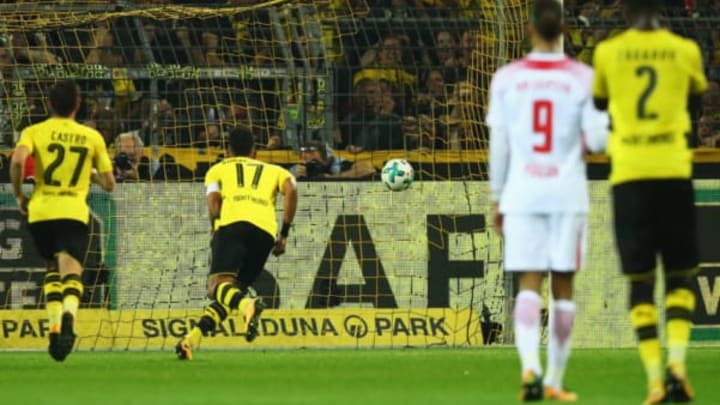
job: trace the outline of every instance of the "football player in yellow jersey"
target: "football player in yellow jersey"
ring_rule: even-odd
[[[598,45],[594,57],[595,79],[593,91],[596,105],[600,109],[608,108],[612,119],[612,127],[608,150],[612,164],[610,179],[613,189],[615,232],[623,272],[630,282],[630,316],[637,336],[640,354],[648,377],[648,395],[645,404],[655,404],[665,401],[686,402],[692,400],[694,394],[688,382],[685,359],[696,298],[691,288],[691,277],[698,269],[693,186],[691,180],[692,162],[687,137],[691,129],[689,110],[694,110],[707,86],[702,66],[701,54],[697,44],[661,28],[659,21],[660,0],[624,0],[624,12],[632,28]],[[662,259],[665,282],[665,314],[667,334],[668,360],[666,376],[663,384],[661,346],[658,336],[658,311],[654,301],[655,273],[657,253]]]
[[[115,184],[111,164],[102,135],[94,129],[75,122],[75,116],[81,105],[79,87],[72,81],[60,81],[49,91],[49,102],[54,114],[45,121],[28,127],[23,131],[13,154],[10,170],[11,181],[17,204],[23,214],[28,214],[29,229],[38,251],[48,265],[44,281],[44,291],[49,320],[49,353],[57,361],[63,361],[72,350],[75,338],[73,326],[83,289],[81,278],[84,262],[89,244],[89,230],[88,225],[90,214],[87,200],[91,179],[107,191],[113,191]],[[29,201],[22,188],[25,161],[29,155],[33,155],[36,167],[35,187]]]
[[[281,167],[255,160],[254,138],[252,133],[244,129],[234,129],[229,133],[227,156],[224,160],[214,165],[206,174],[205,183],[210,218],[213,231],[211,264],[208,282],[208,296],[212,301],[207,307],[197,326],[177,343],[176,352],[179,359],[189,361],[192,357],[192,349],[197,346],[202,336],[211,333],[228,315],[231,310],[237,310],[243,315],[246,328],[245,338],[249,343],[258,336],[258,320],[265,305],[250,286],[262,272],[270,252],[277,256],[283,254],[286,248],[287,238],[297,207],[297,193],[295,180],[291,173]],[[276,197],[279,192],[283,195],[283,224],[277,240]]]

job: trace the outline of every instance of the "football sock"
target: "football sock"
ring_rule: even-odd
[[[558,300],[553,302],[553,306],[550,325],[550,333],[547,352],[548,360],[548,369],[544,381],[544,385],[562,389],[564,374],[570,353],[571,343],[571,337],[575,316],[575,303],[569,300]]]
[[[48,316],[50,332],[59,334],[63,309],[63,286],[61,282],[61,277],[59,272],[54,271],[45,273],[43,289],[46,301],[46,308]]]
[[[691,321],[691,316],[695,308],[695,303],[696,299],[694,294],[691,290],[684,288],[678,288],[667,292],[665,300],[668,353],[668,364],[674,373],[679,377],[684,378],[686,373],[685,364],[685,359],[690,335]]]
[[[229,308],[216,301],[214,301],[206,307],[203,315],[198,323],[187,335],[193,347],[197,346],[202,336],[207,336],[210,332],[214,331],[216,327],[228,317]]]
[[[662,369],[661,362],[662,358],[660,342],[658,336],[657,324],[658,320],[658,311],[654,304],[642,303],[632,307],[630,311],[632,325],[636,333],[641,360],[645,368],[649,386],[654,386],[662,381]]]
[[[63,284],[62,288],[63,294],[63,312],[69,312],[74,318],[76,316],[79,305],[80,299],[83,293],[84,289],[81,279],[81,276],[77,274],[68,274],[63,277]]]
[[[543,375],[539,357],[540,331],[540,316],[541,298],[536,292],[529,290],[523,290],[518,293],[515,304],[514,313],[515,342],[521,361],[522,368],[521,373],[531,369],[537,376]]]
[[[215,300],[220,303],[229,308],[235,310],[239,309],[241,301],[245,296],[243,292],[232,283],[228,282],[223,282],[217,286],[215,293]]]

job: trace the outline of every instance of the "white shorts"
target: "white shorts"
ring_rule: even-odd
[[[587,239],[586,232],[587,214],[581,213],[533,214],[521,214],[517,213],[504,215],[504,267],[506,271],[543,271],[572,272],[581,268],[585,255]]]

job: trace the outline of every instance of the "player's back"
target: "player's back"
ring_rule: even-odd
[[[109,165],[104,140],[96,130],[81,124],[70,118],[52,117],[42,122],[28,127],[23,132],[19,145],[26,145],[34,155],[35,167],[35,186],[29,206],[29,222],[59,219],[72,219],[87,223],[89,216],[89,209],[86,202],[91,180],[91,171],[94,165],[101,161]]]
[[[277,232],[277,223],[275,207],[277,193],[281,191],[285,181],[292,176],[288,171],[279,166],[266,163],[246,157],[227,158],[211,167],[206,176],[206,184],[215,183],[219,184],[222,201],[220,216],[215,225],[219,227],[242,221],[251,223],[264,230],[274,237]]]
[[[596,97],[609,99],[609,111],[612,118],[612,135],[608,149],[613,164],[612,183],[648,178],[686,178],[690,176],[691,164],[691,155],[687,145],[686,134],[692,129],[687,104],[689,93],[701,93],[707,85],[702,69],[701,53],[696,43],[663,29],[647,31],[631,29],[600,44],[595,52],[594,63],[597,75],[593,91]]]
[[[587,66],[559,54],[534,54],[505,67],[497,72],[493,80],[491,105],[487,123],[492,127],[501,127],[508,138],[510,161],[506,180],[500,201],[501,212],[533,212],[537,213],[587,211],[588,205],[585,164],[582,158],[583,146],[582,132],[586,126],[593,125],[601,127],[606,124],[601,115],[591,108],[595,114],[588,112],[593,71]]]

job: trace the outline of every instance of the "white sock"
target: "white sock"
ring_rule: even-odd
[[[563,381],[565,370],[570,353],[571,343],[571,337],[575,316],[575,305],[573,301],[567,300],[558,300],[553,302],[552,309],[550,316],[549,335],[547,355],[548,356],[547,371],[544,381],[544,385],[553,387],[559,389],[563,389]]]
[[[540,316],[541,298],[536,292],[529,290],[523,290],[518,293],[515,304],[514,315],[515,343],[521,360],[522,368],[522,373],[528,370],[532,371],[538,376],[542,375],[542,368],[540,364],[539,348],[540,342]]]

